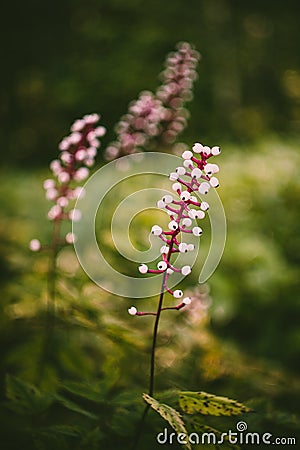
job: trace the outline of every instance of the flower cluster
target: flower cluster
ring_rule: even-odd
[[[177,136],[186,126],[187,122],[188,112],[184,107],[184,103],[192,99],[192,91],[193,83],[197,77],[196,68],[201,55],[191,47],[189,43],[184,42],[177,45],[177,52],[173,52],[169,54],[165,63],[166,67],[161,75],[163,83],[158,89],[156,93],[157,98],[161,100],[166,110],[165,120],[162,124],[162,141],[169,144],[174,142]]]
[[[162,240],[163,244],[160,250],[162,258],[157,265],[157,269],[149,269],[146,264],[140,264],[139,271],[143,274],[148,273],[163,274],[162,292],[167,292],[172,295],[175,299],[183,299],[179,304],[173,307],[161,308],[161,311],[170,309],[174,309],[178,310],[191,303],[191,297],[184,297],[183,291],[179,289],[171,290],[168,286],[168,279],[175,271],[185,276],[191,273],[191,267],[187,265],[180,268],[175,267],[171,262],[171,258],[174,253],[186,253],[194,250],[194,245],[186,243],[179,239],[185,234],[190,233],[197,237],[202,236],[202,228],[193,222],[196,219],[202,220],[205,216],[205,212],[209,209],[209,204],[204,201],[198,201],[198,198],[192,194],[197,192],[200,196],[205,195],[209,192],[210,188],[215,188],[219,186],[219,181],[214,175],[219,172],[219,168],[217,164],[213,164],[208,161],[211,157],[216,156],[220,153],[220,149],[217,145],[211,148],[196,142],[191,150],[184,151],[182,155],[183,161],[183,165],[176,168],[176,171],[171,173],[169,179],[174,182],[171,189],[176,193],[176,196],[168,194],[158,201],[157,207],[166,210],[170,217],[170,221],[168,225],[168,230],[164,231],[158,224],[153,226],[151,232]],[[127,311],[132,315],[155,315],[158,313],[152,312],[140,312],[133,306]]]
[[[43,184],[45,191],[46,199],[54,203],[48,213],[48,218],[56,223],[60,223],[63,220],[80,220],[81,214],[79,210],[70,208],[70,203],[78,198],[78,196],[83,194],[82,189],[78,184],[86,179],[89,175],[89,168],[93,166],[96,154],[100,144],[99,138],[105,134],[106,130],[103,126],[96,125],[100,118],[98,114],[85,115],[82,119],[75,120],[71,127],[71,133],[59,143],[60,154],[58,159],[53,160],[49,166],[53,174],[53,178],[46,179]],[[39,240],[33,239],[30,243],[30,249],[37,252],[41,247]],[[75,236],[71,233],[67,233],[64,239],[64,243],[74,243]]]
[[[173,143],[178,135],[186,126],[187,111],[183,107],[184,103],[191,99],[193,82],[196,78],[196,68],[200,55],[187,43],[180,43],[176,51],[167,56],[166,67],[162,74],[163,83],[157,90],[155,94],[148,91],[141,92],[138,99],[130,104],[128,113],[121,118],[120,122],[116,125],[117,140],[109,145],[106,150],[105,155],[108,160],[114,159],[122,155],[134,153],[150,147],[154,140],[160,138],[162,142],[168,143]]]

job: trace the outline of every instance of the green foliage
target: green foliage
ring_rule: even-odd
[[[183,433],[186,437],[188,434],[185,425],[181,417],[180,413],[173,408],[165,404],[159,402],[147,394],[143,394],[143,397],[146,402],[166,420],[175,431],[178,434]],[[189,442],[184,446],[190,450],[191,450],[191,446]]]
[[[244,405],[234,400],[224,397],[211,394],[204,392],[195,392],[183,391],[179,393],[179,403],[181,408],[185,413],[190,414],[200,413],[205,415],[222,416],[231,416],[252,411]]]

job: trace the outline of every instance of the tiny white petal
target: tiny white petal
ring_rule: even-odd
[[[178,228],[178,224],[177,222],[173,220],[174,221],[172,221],[168,224],[168,228],[171,230],[176,230]]]
[[[174,271],[170,268],[168,268],[167,271],[168,274],[170,275],[174,273]]]
[[[218,187],[219,185],[219,181],[216,177],[212,177],[210,180],[210,185],[213,187]]]
[[[211,151],[212,155],[216,156],[220,154],[221,150],[220,150],[219,146],[215,146],[213,147],[212,147]]]
[[[199,227],[194,227],[192,230],[193,235],[197,236],[201,236],[202,233],[202,229]]]
[[[177,174],[180,175],[184,175],[186,173],[186,169],[183,167],[177,167],[176,170]]]
[[[201,207],[201,210],[205,211],[209,209],[209,204],[206,202],[201,202],[200,209]]]
[[[189,200],[191,196],[190,192],[187,191],[183,191],[180,196],[181,200],[186,201],[188,201]]]
[[[75,235],[73,234],[75,233],[69,232],[65,237],[66,242],[70,244],[74,243],[76,239]]]
[[[181,270],[181,273],[186,276],[190,274],[191,272],[191,267],[187,265],[185,266],[183,266]]]
[[[179,183],[174,183],[172,186],[172,190],[177,191],[181,189],[181,184]]]
[[[171,181],[176,181],[178,179],[179,175],[179,174],[175,172],[171,172],[173,173],[170,173],[169,178]]]
[[[182,153],[182,158],[186,160],[190,160],[193,156],[193,153],[191,151],[187,150]]]
[[[194,244],[188,244],[187,247],[188,251],[193,251],[195,248]]]
[[[185,243],[180,243],[178,247],[179,251],[182,253],[186,253],[188,250],[188,245]]]
[[[163,200],[159,200],[157,203],[157,207],[163,209],[165,208],[165,202],[164,204]]]
[[[133,305],[132,307],[128,309],[128,313],[131,315],[135,315],[137,314],[137,310]]]
[[[182,220],[182,224],[187,227],[191,226],[192,222],[193,221],[189,218],[185,218]]]
[[[148,266],[145,264],[141,264],[138,269],[140,273],[144,274],[148,272]]]
[[[157,268],[160,270],[166,270],[167,268],[167,263],[165,261],[161,261],[157,264]]]
[[[77,209],[74,209],[69,212],[69,217],[72,221],[77,222],[81,219],[81,211]]]
[[[191,303],[191,301],[192,301],[190,297],[185,297],[182,302],[187,305]]]
[[[183,292],[180,290],[175,290],[173,293],[174,298],[181,298],[183,296]]]
[[[172,195],[165,195],[162,199],[165,204],[169,204],[172,203],[173,199]]]
[[[192,178],[197,179],[199,179],[201,177],[202,173],[202,171],[198,168],[194,168],[191,173]]]
[[[157,236],[161,235],[163,230],[162,229],[160,226],[156,225],[154,225],[151,230],[151,233]]]
[[[205,154],[206,153],[208,155],[210,155],[211,154],[211,150],[209,146],[204,146],[203,150]]]
[[[197,202],[198,201],[196,197],[192,195],[191,194],[190,200],[194,202]]]
[[[162,246],[160,249],[160,253],[163,254],[167,254],[169,250],[169,247],[166,245]]]
[[[204,183],[201,183],[198,190],[200,194],[207,194],[210,188],[210,184],[206,182],[202,182]]]
[[[185,159],[183,163],[184,167],[188,168],[193,167],[193,162],[189,159]]]
[[[199,153],[203,152],[203,145],[200,143],[195,143],[192,148],[195,153]]]
[[[41,246],[40,241],[37,239],[32,239],[29,244],[29,246],[30,250],[35,252],[40,250]]]

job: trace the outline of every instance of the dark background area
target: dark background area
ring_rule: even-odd
[[[199,69],[199,76],[191,109],[190,127],[185,137],[189,142],[200,135],[203,140],[227,140],[241,143],[261,138],[265,134],[298,135],[300,127],[300,31],[299,27],[300,7],[298,0],[240,2],[236,0],[175,0],[170,3],[156,0],[145,3],[140,0],[102,0],[49,2],[29,1],[17,4],[12,2],[4,6],[1,29],[1,73],[0,108],[1,140],[5,153],[4,163],[41,166],[54,156],[59,138],[67,132],[70,121],[86,112],[95,111],[101,114],[103,122],[108,128],[106,142],[113,138],[113,125],[125,111],[129,102],[143,89],[155,90],[159,83],[158,77],[166,54],[174,48],[176,42],[186,40],[194,44],[203,57]]]

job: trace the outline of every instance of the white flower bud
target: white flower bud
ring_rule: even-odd
[[[177,174],[182,176],[183,175],[186,173],[186,169],[183,167],[177,167],[176,170]]]
[[[164,209],[165,207],[165,202],[164,204],[163,200],[159,200],[157,203],[157,207],[161,209]]]
[[[169,178],[171,181],[176,181],[178,179],[179,175],[179,174],[175,172],[171,172],[173,173],[170,173]]]
[[[196,197],[192,195],[191,194],[190,200],[194,202],[197,202],[198,201]]]
[[[181,270],[181,273],[185,276],[189,275],[191,272],[191,267],[188,265],[184,266],[183,266]]]
[[[186,305],[189,305],[191,302],[192,301],[190,297],[185,297],[182,302]]]
[[[202,219],[206,216],[205,215],[204,211],[200,210],[196,210],[195,214],[195,218],[198,219]]]
[[[191,173],[192,178],[197,179],[199,179],[201,177],[202,173],[202,171],[198,168],[194,168]]]
[[[182,158],[185,160],[189,160],[193,157],[193,153],[190,151],[187,150],[182,153]]]
[[[195,153],[199,153],[203,152],[203,145],[200,143],[195,143],[192,148]]]
[[[140,264],[138,269],[140,273],[144,274],[148,272],[148,266],[145,264]]]
[[[210,184],[211,186],[216,188],[217,187],[219,186],[219,181],[216,177],[212,177],[210,180]]]
[[[162,229],[160,226],[156,225],[154,225],[151,230],[151,232],[152,234],[157,236],[161,235],[163,230]]]
[[[40,241],[37,239],[32,239],[29,244],[29,246],[30,250],[35,252],[40,250],[41,246]]]
[[[157,268],[160,270],[165,271],[167,268],[167,263],[165,261],[161,261],[157,264]]]
[[[133,305],[132,307],[128,309],[128,313],[131,315],[135,315],[137,314],[137,310]]]
[[[165,204],[169,204],[172,203],[173,199],[172,195],[165,195],[162,199]]]
[[[183,294],[182,290],[175,290],[173,293],[174,298],[180,298],[184,295]]]
[[[198,210],[192,209],[188,211],[188,214],[191,219],[195,219],[196,217],[196,215],[195,215],[197,211]]]
[[[186,159],[185,161],[184,159],[183,165],[185,168],[189,168],[193,167],[193,163],[190,159]]]
[[[192,222],[193,221],[189,218],[184,218],[182,221],[182,225],[183,225],[187,227],[191,226]]]
[[[203,150],[205,154],[206,153],[208,155],[210,155],[211,154],[211,150],[209,146],[204,146]]]
[[[191,194],[187,191],[183,191],[180,196],[181,200],[186,201],[188,201],[190,198]]]
[[[210,188],[210,184],[206,182],[202,182],[204,183],[201,183],[198,190],[200,194],[206,194],[208,193]]]
[[[201,210],[205,211],[209,209],[209,204],[206,202],[201,202],[200,209],[201,207]]]
[[[221,150],[220,150],[219,146],[215,146],[213,147],[212,147],[211,151],[212,155],[216,156],[220,154]]]
[[[208,164],[205,165],[204,170],[205,174],[210,176],[211,175],[214,173],[213,170],[213,164],[208,163]]]
[[[188,246],[187,244],[182,242],[182,243],[179,244],[178,248],[181,253],[186,253],[188,250]]]
[[[72,244],[76,241],[76,235],[75,237],[74,233],[70,232],[66,234],[65,239],[67,243]]]
[[[174,183],[172,186],[172,190],[177,191],[181,189],[181,184],[179,183]]]
[[[51,188],[54,188],[55,186],[55,181],[52,179],[46,179],[43,184],[44,189],[47,190]]]
[[[172,221],[168,224],[168,228],[171,230],[176,230],[178,228],[178,224],[177,222],[173,220],[174,221]]]
[[[194,244],[188,244],[187,247],[188,251],[194,251],[195,247]]]
[[[69,213],[69,218],[74,222],[78,222],[81,218],[81,211],[77,209],[72,209]]]
[[[162,246],[160,249],[160,253],[163,254],[167,254],[169,250],[169,247],[166,245]]]
[[[61,183],[65,183],[69,182],[70,178],[70,176],[67,172],[63,171],[58,174],[58,181]]]
[[[201,228],[196,226],[196,228],[195,226],[192,230],[193,235],[197,236],[201,236],[202,232],[202,229]]]

